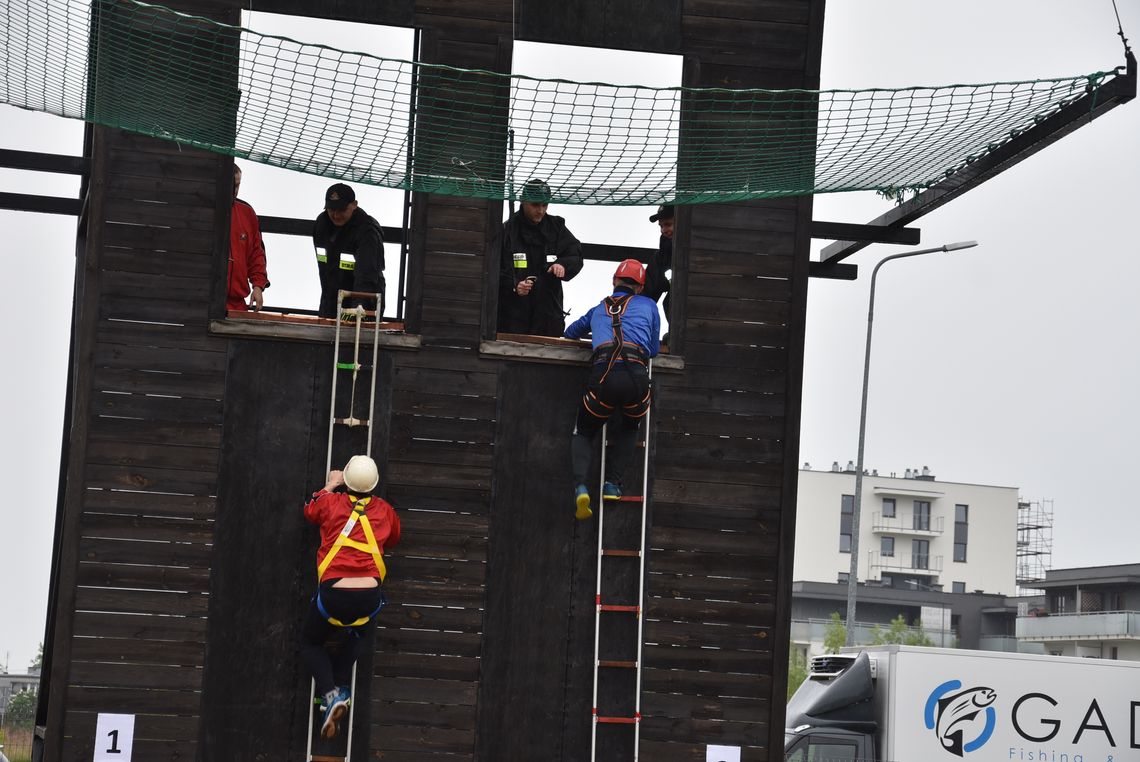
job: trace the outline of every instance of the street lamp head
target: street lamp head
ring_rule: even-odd
[[[974,247],[978,245],[978,241],[963,241],[946,244],[941,248],[947,252]]]

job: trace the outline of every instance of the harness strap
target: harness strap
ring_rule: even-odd
[[[603,301],[611,321],[613,339],[612,346],[607,362],[607,366],[599,381],[604,381],[616,362],[621,359],[625,345],[621,323],[621,319],[624,314],[633,295],[629,294],[624,294],[618,297],[608,296]]]
[[[339,627],[357,627],[366,623],[380,612],[387,603],[387,599],[383,592],[380,593],[380,601],[376,609],[367,615],[346,623],[330,615],[320,596],[320,588],[317,593],[315,601],[319,613],[324,619],[334,626]]]
[[[647,364],[648,356],[646,350],[639,345],[632,342],[626,342],[619,352],[621,361],[645,365]],[[614,345],[610,343],[606,343],[599,346],[594,352],[591,358],[591,364],[595,364],[608,360],[613,350]]]
[[[350,494],[349,499],[353,506],[352,512],[344,527],[333,545],[318,566],[318,581],[322,580],[325,573],[335,557],[342,547],[348,547],[371,555],[377,568],[380,579],[382,583],[386,576],[386,567],[379,547],[365,511],[372,498],[370,496],[359,500]],[[350,538],[350,535],[359,520],[366,539],[365,544]]]

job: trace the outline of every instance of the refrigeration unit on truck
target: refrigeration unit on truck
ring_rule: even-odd
[[[904,646],[875,646],[812,658],[810,674],[788,703],[784,758],[789,762],[956,762],[1140,762],[1140,662]]]

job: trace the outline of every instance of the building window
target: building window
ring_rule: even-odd
[[[893,557],[895,549],[895,538],[890,536],[881,538],[881,555],[886,556]]]
[[[637,91],[647,111],[629,112],[630,116],[647,120],[636,128],[642,141],[676,158],[680,124],[661,117],[666,93],[682,84],[683,56],[517,40],[513,43],[511,61],[513,74],[537,79],[513,80],[511,89],[510,124],[514,149],[511,183],[516,190],[532,178],[547,180],[556,198],[563,188],[542,159],[544,144],[564,143],[578,145],[579,164],[561,177],[566,184],[580,183],[590,172],[589,167],[609,161],[603,154],[624,143],[630,126],[619,105],[613,119],[602,126],[592,122],[590,145],[578,140],[574,132],[595,106],[589,88],[550,80],[568,80],[572,82],[605,82],[609,73],[633,65],[640,73],[637,84],[658,90]],[[574,279],[562,281],[563,305],[570,322],[578,318],[605,297],[617,262],[589,258],[591,249],[601,243],[657,250],[661,233],[658,224],[647,221],[655,206],[561,204],[556,199],[549,208],[550,215],[563,217],[567,228],[584,245],[585,263]],[[679,323],[678,314],[666,315],[660,302],[662,335],[669,331],[670,318]],[[543,125],[534,113],[546,108],[550,113],[550,121]],[[677,313],[681,307],[678,299],[671,299],[671,311]],[[509,204],[503,203],[504,219],[510,214]],[[497,331],[506,331],[507,326],[496,326]],[[675,173],[666,181],[675,184]]]
[[[952,593],[966,593],[966,586],[964,582],[952,582]]]
[[[372,130],[370,137],[380,140],[380,134],[393,136],[383,145],[399,152],[393,163],[406,164],[408,124],[411,118],[411,68],[397,62],[415,60],[415,29],[320,19],[257,11],[243,11],[243,26],[260,34],[242,34],[241,59],[257,69],[265,87],[283,87],[287,92],[300,85],[291,77],[312,75],[321,78],[306,94],[313,114],[319,109],[340,113],[349,94],[370,76],[389,78],[392,98],[408,102],[391,104],[383,130]],[[260,217],[285,218],[269,233],[261,223],[270,286],[264,291],[265,309],[296,315],[315,314],[322,294],[311,230],[314,218],[323,213],[325,192],[338,180],[238,158],[242,176],[240,197],[251,205]],[[384,249],[385,315],[390,319],[405,320],[408,254],[406,243],[394,239],[397,230],[405,242],[411,239],[403,215],[410,195],[397,188],[383,188],[347,179],[360,207],[386,229]],[[259,35],[278,35],[364,54],[344,54],[342,71],[323,69],[327,62],[314,60],[315,49],[263,38]],[[238,146],[254,145],[263,126],[260,120],[247,118],[237,136]],[[298,142],[299,132],[285,130],[277,133],[276,154],[305,150]],[[243,92],[241,108],[258,114],[266,105]],[[381,70],[373,67],[377,62],[367,56],[382,56],[388,61]],[[354,117],[361,117],[364,106],[355,102],[350,104]],[[338,166],[329,153],[324,167]],[[278,70],[272,67],[273,60],[281,62]]]
[[[960,504],[955,505],[955,517],[954,536],[953,559],[956,562],[967,562],[968,522],[968,505]]]
[[[912,540],[912,568],[921,569],[929,569],[929,540]]]
[[[853,515],[854,507],[854,495],[842,495],[841,500],[840,545],[840,552],[851,553]]]
[[[894,498],[884,498],[882,501],[882,516],[885,518],[892,518],[896,517],[896,502]]]
[[[880,586],[885,587],[891,588],[895,587],[895,580],[893,576],[887,574],[883,574],[880,578]]]
[[[837,583],[845,584],[849,582],[850,576],[849,572],[840,572],[838,574]]]
[[[923,501],[915,500],[913,503],[913,529],[920,530],[929,531],[930,527],[930,515],[931,505],[929,501]]]

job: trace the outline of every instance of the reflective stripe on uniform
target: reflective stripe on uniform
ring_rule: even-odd
[[[339,265],[339,269],[353,272],[355,264],[354,255],[342,252],[340,256]],[[320,247],[316,247],[316,259],[319,264],[327,264],[328,259],[327,254],[325,249]]]

